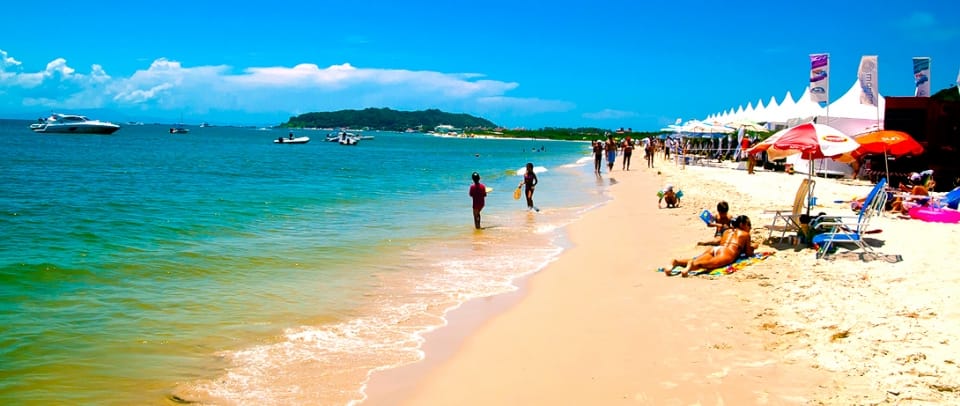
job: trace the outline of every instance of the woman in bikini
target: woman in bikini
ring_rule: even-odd
[[[720,244],[708,249],[703,253],[691,259],[673,259],[670,269],[679,266],[686,267],[681,273],[682,278],[689,276],[689,272],[704,269],[714,269],[731,264],[739,257],[741,253],[750,256],[756,247],[751,244],[750,233],[752,226],[749,218],[743,214],[731,220],[731,228],[725,231],[721,237]],[[665,276],[671,276],[668,269]]]
[[[528,210],[540,211],[534,204],[533,196],[538,180],[534,170],[534,165],[531,163],[527,163],[525,167],[526,171],[518,187],[525,187],[524,189]]]

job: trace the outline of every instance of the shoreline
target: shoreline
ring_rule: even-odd
[[[426,358],[417,365],[374,374],[368,384],[366,405],[393,404],[503,404],[608,403],[625,399],[655,403],[672,400],[705,401],[719,398],[740,403],[778,396],[781,401],[810,401],[804,396],[826,380],[819,372],[797,367],[800,362],[779,363],[762,354],[760,339],[744,345],[742,336],[756,334],[750,326],[751,320],[738,307],[745,294],[725,285],[719,296],[712,284],[666,277],[653,271],[670,257],[691,255],[699,250],[691,242],[707,239],[709,231],[692,212],[699,212],[700,198],[685,197],[681,209],[657,209],[655,191],[672,175],[656,176],[657,169],[635,168],[628,172],[603,173],[603,180],[617,182],[611,188],[612,200],[572,223],[565,232],[573,246],[540,272],[524,279],[512,305],[489,306],[482,312],[450,312],[450,324],[436,331],[423,346]],[[645,230],[671,230],[660,238],[650,239]],[[737,376],[738,383],[723,379],[730,374]],[[705,312],[699,309],[706,304],[717,309]],[[743,387],[743,381],[753,381],[757,386]],[[759,376],[777,376],[771,380],[762,381]],[[685,224],[671,231],[678,221]],[[762,395],[754,392],[763,386]]]
[[[960,244],[960,227],[949,224],[926,223],[885,214],[870,221],[877,232],[870,240],[878,259],[860,259],[844,248],[833,258],[816,260],[813,249],[766,241],[764,209],[787,206],[803,176],[760,171],[755,176],[729,167],[675,166],[658,159],[656,170],[613,171],[612,201],[586,214],[565,229],[572,246],[543,270],[524,279],[515,302],[469,314],[450,312],[450,323],[424,344],[425,359],[403,383],[383,373],[374,374],[368,384],[368,400],[361,404],[603,404],[628,401],[643,404],[679,403],[790,404],[874,404],[912,400],[945,404],[960,402],[960,360],[951,349],[960,341],[960,301],[956,295],[960,276],[947,270],[960,256],[949,248]],[[703,208],[713,209],[719,200],[729,200],[732,214],[748,214],[754,222],[753,242],[765,241],[759,251],[773,251],[775,255],[731,275],[671,279],[652,271],[673,258],[703,251],[692,244],[712,236],[696,216]],[[816,193],[822,203],[864,194],[869,183],[817,178]],[[686,192],[680,209],[656,210],[654,191],[668,182]],[[848,205],[826,203],[814,210],[841,215],[851,215]],[[390,373],[403,376],[403,367]]]

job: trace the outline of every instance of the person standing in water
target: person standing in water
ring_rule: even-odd
[[[539,211],[539,209],[534,206],[533,197],[535,187],[538,183],[538,178],[534,171],[534,165],[528,162],[526,165],[526,171],[523,176],[523,179],[518,186],[518,188],[524,187],[524,189],[528,210],[532,210]]]
[[[480,183],[480,176],[477,172],[473,172],[471,176],[473,183],[469,189],[469,194],[472,198],[472,207],[475,226],[476,229],[481,229],[481,216],[480,214],[485,205],[486,190],[486,186]]]
[[[597,139],[592,142],[592,150],[594,155],[594,159],[595,173],[600,176],[601,173],[602,164],[603,156],[603,143]]]

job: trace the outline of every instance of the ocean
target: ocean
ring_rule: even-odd
[[[607,179],[594,177],[588,143],[501,139],[442,138],[418,133],[364,132],[375,137],[350,147],[322,141],[326,131],[293,131],[312,140],[306,145],[282,145],[271,142],[287,130],[228,127],[192,127],[189,134],[170,134],[166,125],[127,125],[111,136],[36,134],[28,129],[30,122],[0,119],[0,404],[173,404],[196,401],[211,404],[349,404],[363,398],[362,389],[371,372],[422,360],[423,334],[444,325],[446,312],[469,300],[515,290],[514,280],[540,270],[566,248],[563,227],[609,199]],[[531,212],[511,194],[521,178],[515,172],[529,161],[544,168],[534,200],[541,212]],[[468,190],[474,170],[492,190],[483,213],[483,231],[474,229]]]

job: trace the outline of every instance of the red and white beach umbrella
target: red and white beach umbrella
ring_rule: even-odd
[[[772,136],[747,150],[750,154],[766,151],[769,159],[777,159],[796,154],[800,154],[803,159],[809,160],[836,156],[856,150],[860,145],[856,140],[837,129],[823,124],[805,123],[779,131]]]

